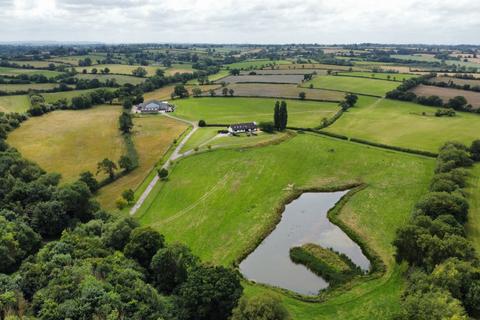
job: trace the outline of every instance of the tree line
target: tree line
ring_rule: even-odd
[[[407,274],[407,286],[403,296],[402,311],[397,319],[466,319],[470,316],[477,318],[480,314],[480,262],[474,249],[466,237],[464,226],[468,218],[469,204],[466,198],[465,189],[469,175],[467,168],[472,166],[473,162],[480,160],[480,140],[475,140],[469,148],[458,142],[448,142],[440,150],[434,176],[430,185],[430,191],[416,203],[410,223],[398,229],[394,244],[396,251],[396,259],[399,263],[405,261],[409,267]]]

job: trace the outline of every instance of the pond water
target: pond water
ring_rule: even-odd
[[[326,288],[328,284],[325,280],[318,276],[302,265],[293,263],[290,258],[289,253],[290,248],[308,243],[314,243],[326,248],[331,248],[346,255],[364,271],[368,271],[371,264],[362,252],[360,247],[343,232],[340,228],[329,221],[326,214],[348,191],[339,192],[313,193],[304,193],[285,207],[281,220],[273,232],[245,259],[241,263],[239,267],[242,274],[248,279],[258,282],[283,288],[306,295],[316,295],[319,290]]]

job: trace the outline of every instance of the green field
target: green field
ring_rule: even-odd
[[[91,70],[95,68],[100,72],[100,70],[106,68],[106,67],[110,69],[110,73],[115,74],[119,74],[132,75],[132,71],[140,67],[144,68],[147,72],[147,76],[154,76],[157,69],[166,69],[162,66],[145,66],[135,65],[115,64],[105,64],[101,65],[97,65],[85,67],[76,67],[75,69],[81,74],[85,69],[89,73],[91,73]]]
[[[393,81],[387,81],[376,79],[368,79],[356,77],[336,76],[324,76],[320,75],[313,78],[312,80],[302,84],[303,87],[309,87],[312,83],[314,87],[323,89],[336,90],[361,94],[380,96],[384,96],[387,92],[397,88],[399,84]]]
[[[107,157],[116,162],[124,152],[125,146],[118,127],[118,117],[121,111],[121,106],[102,105],[91,109],[72,111],[60,110],[38,117],[32,118],[23,123],[20,127],[9,134],[8,143],[19,150],[27,159],[37,162],[42,168],[49,172],[57,172],[61,174],[65,181],[75,180],[82,171],[89,170],[94,173],[96,172],[96,163]],[[105,178],[101,174],[98,178]]]
[[[216,81],[220,79],[229,75],[229,71],[227,70],[221,69],[219,72],[208,76],[208,80],[211,81]],[[197,79],[192,79],[187,82],[187,84],[195,85],[199,83]]]
[[[52,103],[57,101],[61,99],[67,99],[67,101],[69,101],[74,97],[89,93],[90,92],[97,90],[98,89],[86,89],[84,90],[76,90],[59,92],[51,93],[46,93],[42,94],[42,95],[47,103]]]
[[[195,121],[202,119],[211,124],[226,124],[257,121],[273,121],[273,110],[276,99],[244,98],[230,98],[218,97],[212,98],[194,98],[175,100],[174,103],[177,107],[174,113],[178,116],[187,119]],[[337,103],[309,101],[287,100],[289,118],[288,123],[290,126],[307,127],[314,127],[319,126],[323,118],[329,118],[335,114],[338,110]]]
[[[277,210],[284,199],[291,194],[287,186],[293,184],[297,189],[339,186],[354,182],[364,182],[369,186],[351,198],[338,217],[358,233],[383,260],[388,268],[387,273],[379,279],[363,282],[353,287],[351,291],[341,294],[322,304],[306,303],[284,296],[283,300],[295,319],[321,319],[335,317],[349,319],[371,319],[381,315],[385,317],[398,310],[402,284],[402,277],[394,263],[392,242],[397,228],[409,219],[413,205],[426,190],[433,172],[434,160],[373,148],[369,148],[356,144],[304,133],[278,145],[242,150],[217,150],[192,156],[177,163],[167,182],[158,184],[137,215],[142,224],[152,226],[164,233],[168,241],[182,241],[204,260],[226,265],[235,261],[265,233],[277,217]],[[247,285],[246,294],[253,295],[268,288]]]
[[[202,145],[208,141],[212,139],[218,134],[218,130],[223,129],[225,128],[215,127],[202,127],[204,128],[199,128],[191,137],[186,143],[180,151],[183,152],[193,149]]]
[[[263,59],[260,59],[256,60],[247,60],[230,64],[224,65],[224,67],[226,67],[230,69],[252,69],[270,66],[270,65],[274,64],[275,65],[283,65],[292,64],[292,61],[286,60],[273,60]]]
[[[47,68],[52,64],[56,65],[54,66],[62,65],[62,63],[56,63],[49,61],[40,60],[36,60],[28,61],[30,60],[25,61],[15,60],[9,60],[10,63],[14,63],[19,65],[22,66],[30,66],[34,68]]]
[[[118,84],[123,85],[128,83],[131,84],[136,85],[141,83],[145,81],[145,80],[146,79],[133,76],[125,75],[119,75],[107,74],[109,75],[101,74],[84,74],[80,73],[75,76],[75,78],[82,79],[92,80],[93,79],[97,79],[102,82],[109,80],[115,79]]]
[[[473,169],[471,173],[471,177],[470,184],[467,191],[469,196],[470,211],[469,212],[468,221],[466,225],[467,236],[472,242],[477,252],[480,250],[480,165],[477,164]]]
[[[106,54],[102,53],[96,53],[98,54],[79,55],[65,56],[55,57],[50,60],[53,61],[69,64],[76,66],[78,66],[78,64],[79,60],[83,60],[87,58],[87,57],[91,59],[92,60],[92,64],[98,64],[97,60],[102,60],[106,58]]]
[[[53,77],[57,76],[61,74],[60,72],[47,70],[31,69],[12,68],[6,67],[0,67],[0,75],[6,75],[13,76],[23,74],[33,75],[36,74],[43,75],[47,77]]]
[[[9,92],[23,91],[34,90],[49,90],[58,87],[58,84],[54,83],[33,83],[29,84],[0,84],[0,91]]]
[[[360,77],[364,78],[379,79],[395,81],[403,82],[401,81],[406,80],[417,77],[419,75],[400,73],[385,73],[365,72],[339,72],[338,75],[341,76]]]
[[[28,96],[26,95],[14,95],[10,96],[0,96],[0,112],[15,112],[22,113],[27,111],[30,106],[30,101]]]
[[[396,146],[436,152],[444,142],[454,140],[462,142],[468,145],[475,139],[480,138],[480,134],[477,128],[480,121],[480,116],[475,114],[458,112],[455,117],[434,117],[436,108],[422,106],[414,103],[367,97],[361,97],[354,108],[352,108],[331,126],[325,130],[348,136]]]

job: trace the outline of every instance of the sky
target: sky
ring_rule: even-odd
[[[259,0],[58,0],[0,0],[0,41],[81,41],[115,43],[138,43],[153,42],[166,43],[245,43],[264,44],[305,43],[336,44],[369,42],[378,43],[480,44],[480,0]]]

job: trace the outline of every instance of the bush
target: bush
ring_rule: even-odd
[[[275,129],[273,122],[260,122],[258,127],[263,131],[269,133],[273,133]]]
[[[417,203],[416,207],[416,214],[424,214],[433,218],[443,215],[450,215],[454,216],[456,220],[462,223],[466,222],[468,213],[469,205],[465,198],[457,195],[446,193],[448,192],[431,192],[421,198],[421,200]]]
[[[242,297],[237,308],[233,312],[231,320],[250,320],[254,319],[267,320],[287,320],[291,318],[287,310],[282,304],[279,298],[270,294],[263,294],[263,295],[247,298],[246,296]]]
[[[205,120],[199,120],[198,125],[200,127],[205,127],[207,125]]]
[[[165,180],[168,176],[168,170],[164,168],[160,168],[159,170],[158,168],[158,175],[161,180]]]
[[[480,140],[474,140],[471,145],[469,151],[470,149],[471,156],[474,161],[480,161]]]
[[[127,207],[128,203],[123,197],[121,197],[117,198],[117,199],[115,203],[116,203],[116,207],[120,210],[121,210]]]

